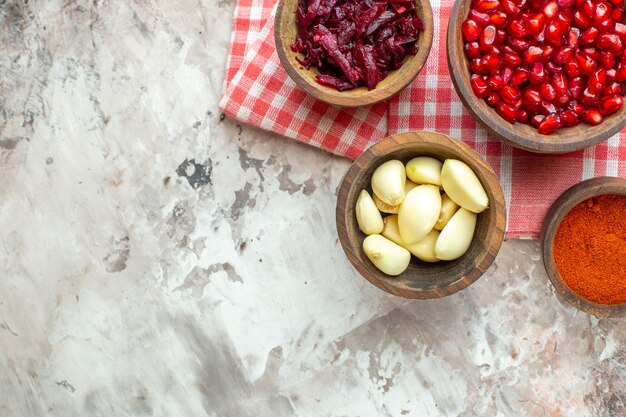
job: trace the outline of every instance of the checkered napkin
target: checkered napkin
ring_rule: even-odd
[[[544,216],[552,202],[568,187],[584,179],[604,175],[626,177],[626,132],[611,137],[608,141],[586,150],[560,155],[541,155],[518,150],[500,142],[479,127],[462,105],[452,86],[445,54],[447,24],[454,0],[431,0],[435,24],[432,49],[426,64],[414,82],[397,96],[384,103],[353,109],[333,107],[309,96],[292,81],[281,66],[274,44],[273,27],[276,0],[239,0],[235,12],[229,60],[225,81],[225,93],[219,105],[224,113],[241,121],[323,149],[332,153],[354,159],[370,146],[386,136],[397,133],[415,130],[437,131],[459,139],[471,146],[488,162],[500,178],[508,210],[507,237],[538,237]]]

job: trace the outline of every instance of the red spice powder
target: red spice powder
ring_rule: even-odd
[[[563,219],[557,230],[553,246],[555,262],[559,273],[564,281],[575,293],[588,300],[603,304],[615,304],[626,302],[626,196],[618,195],[602,195],[585,201],[574,207]]]

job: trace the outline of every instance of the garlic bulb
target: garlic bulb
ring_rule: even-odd
[[[380,233],[383,229],[383,219],[372,198],[366,190],[362,190],[357,200],[355,209],[358,227],[362,232],[368,235]]]
[[[374,194],[380,198],[384,203],[393,206],[399,205],[405,197],[405,191],[406,175],[404,165],[399,160],[390,160],[379,166],[374,172],[371,179],[371,184]]]
[[[441,174],[441,180],[444,191],[455,203],[464,208],[475,213],[479,213],[485,210],[488,206],[489,202],[488,197],[480,181],[476,175],[468,165],[461,161],[452,159],[448,159],[444,162]]]
[[[409,264],[411,255],[409,251],[386,238],[378,234],[367,236],[363,242],[363,250],[370,261],[380,270],[387,275],[396,276],[400,274],[406,270]]]
[[[430,231],[437,221],[441,208],[441,197],[438,187],[433,185],[420,185],[410,191],[406,196],[400,207],[398,214],[398,224],[401,237],[404,242],[409,244],[417,242],[424,238]]]
[[[406,176],[412,181],[418,184],[429,184],[441,186],[441,176],[442,162],[437,159],[430,157],[416,157],[409,161],[406,166]]]
[[[468,249],[473,239],[477,218],[477,214],[461,207],[452,217],[441,232],[435,244],[434,253],[437,258],[443,260],[453,260],[462,256]]]

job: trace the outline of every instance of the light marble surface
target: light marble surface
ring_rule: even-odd
[[[175,0],[118,1],[0,0],[0,416],[590,416],[613,417],[626,415],[626,321],[591,318],[558,302],[543,270],[537,242],[507,241],[491,270],[469,289],[445,299],[419,302],[392,298],[365,282],[349,265],[338,245],[334,224],[335,191],[350,162],[220,117],[216,104],[221,90],[234,0]]]

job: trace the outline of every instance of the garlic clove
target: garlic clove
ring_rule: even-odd
[[[373,196],[373,200],[377,208],[380,212],[391,214],[397,214],[399,209],[399,205],[392,206],[392,205],[387,204],[380,199],[375,193]]]
[[[412,181],[418,184],[429,184],[441,186],[441,176],[442,162],[437,159],[430,157],[416,157],[409,161],[406,166],[406,176]]]
[[[392,215],[386,217],[384,220],[384,228],[382,234],[385,237],[408,250],[419,259],[426,262],[437,262],[440,260],[434,256],[434,248],[436,240],[439,235],[439,231],[435,230],[431,230],[426,236],[417,243],[407,244],[402,241],[399,231],[398,224],[398,215]]]
[[[374,194],[380,198],[384,203],[392,206],[399,205],[403,200],[405,196],[405,191],[406,175],[404,165],[399,160],[390,160],[379,166],[374,172],[371,179],[371,184]]]
[[[434,251],[435,256],[441,260],[453,260],[462,256],[468,249],[473,239],[477,218],[477,214],[461,207],[452,217],[441,232],[435,244]]]
[[[464,208],[475,213],[479,213],[485,210],[488,206],[489,202],[488,197],[480,181],[476,175],[468,165],[461,161],[452,159],[448,159],[444,162],[441,174],[441,180],[444,191],[455,203]]]
[[[377,207],[381,212],[391,214],[397,214],[399,210],[399,205],[394,206],[387,204],[380,199],[375,193],[373,199]],[[417,184],[407,179],[405,185],[405,195],[413,188],[417,187]]]
[[[399,275],[406,270],[409,264],[411,255],[409,251],[379,234],[375,234],[366,237],[363,242],[363,249],[366,255],[375,266],[384,273],[388,275],[395,276]]]
[[[398,224],[401,238],[404,242],[409,244],[417,242],[424,238],[430,231],[437,221],[441,208],[441,196],[438,187],[433,185],[419,185],[408,193],[400,207],[398,214]]]
[[[382,232],[384,226],[382,217],[374,201],[370,195],[366,190],[362,190],[357,200],[355,209],[357,221],[360,230],[367,235],[377,234]]]
[[[438,219],[436,224],[435,224],[434,228],[438,230],[442,230],[449,220],[455,214],[459,207],[447,194],[443,194],[442,197],[441,211]]]

